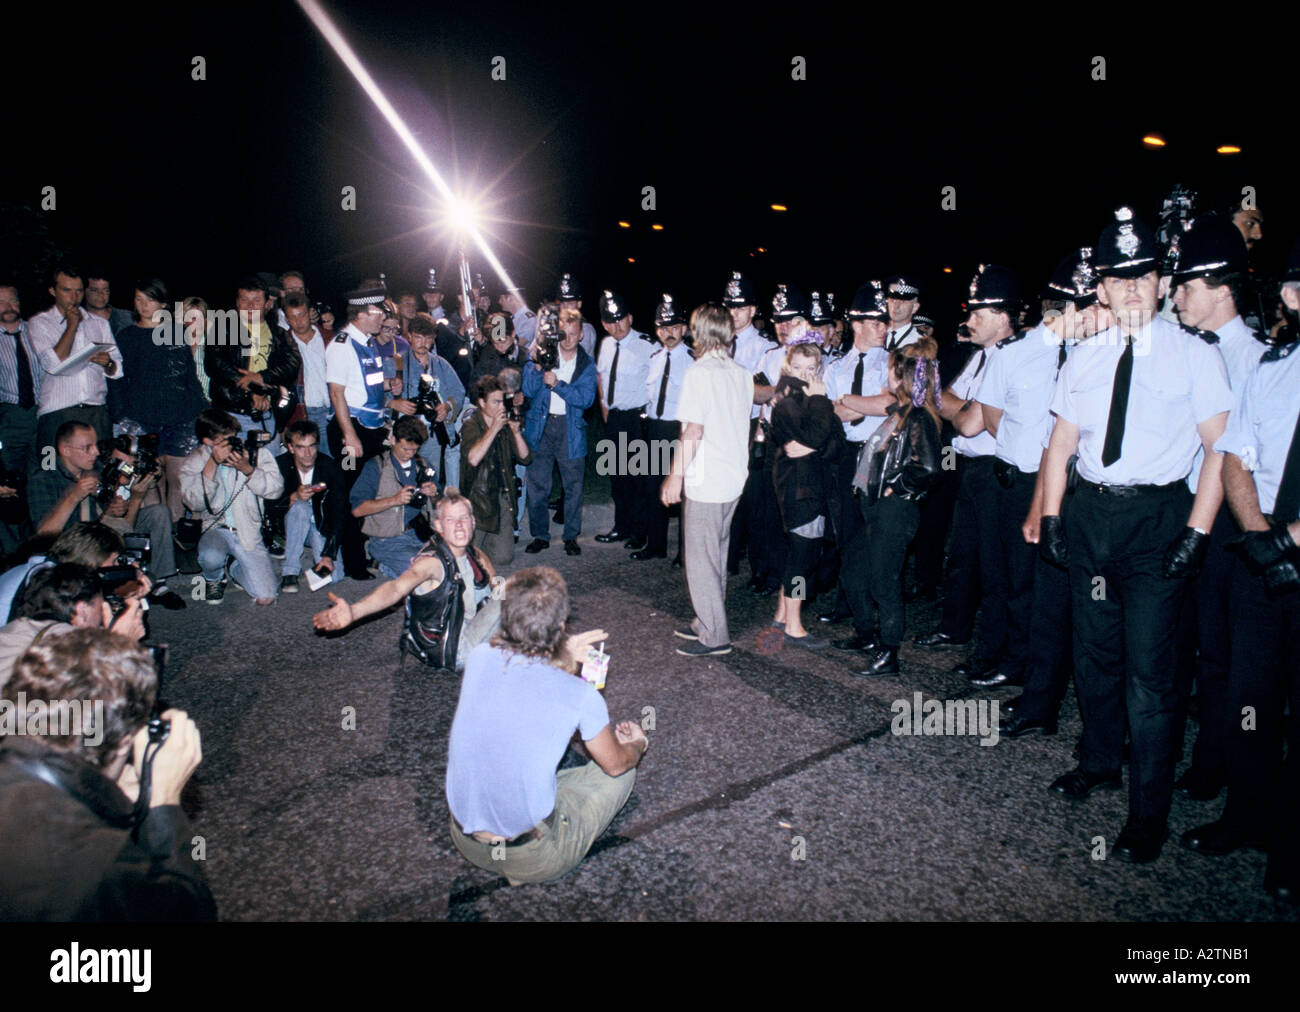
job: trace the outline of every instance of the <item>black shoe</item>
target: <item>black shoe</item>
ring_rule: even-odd
[[[1278,848],[1270,853],[1264,880],[1264,890],[1274,898],[1293,905],[1300,905],[1300,862],[1293,853]]]
[[[837,650],[848,651],[874,651],[877,647],[877,637],[859,634],[855,634],[854,637],[834,640],[831,645]]]
[[[998,666],[996,661],[973,657],[952,668],[953,673],[967,678],[973,681],[978,678],[983,678],[996,673]]]
[[[634,551],[644,551],[648,546],[648,541],[643,537],[633,537],[627,539],[624,544],[624,548]]]
[[[764,585],[759,587],[754,588],[753,592],[756,597],[761,598],[765,598],[770,596],[776,592],[778,588],[775,586]]]
[[[855,672],[856,675],[866,677],[896,675],[900,674],[898,648],[880,647],[868,653],[868,663],[866,668]]]
[[[187,607],[186,601],[174,590],[165,584],[161,584],[148,595],[148,600],[159,605],[168,610],[181,610]]]
[[[362,570],[356,573],[344,574],[350,579],[358,581],[374,580],[376,575],[368,570]]]
[[[928,635],[915,638],[912,644],[921,649],[929,650],[943,648],[964,646],[969,640],[957,640],[945,633],[937,631]]]
[[[612,530],[606,533],[596,535],[594,539],[597,543],[606,544],[610,544],[619,541],[624,541],[629,536],[616,530]]]
[[[1208,856],[1225,856],[1241,848],[1263,849],[1265,842],[1261,834],[1230,825],[1220,819],[1214,822],[1189,830],[1182,834],[1180,841],[1183,847]]]
[[[220,604],[224,599],[226,588],[226,584],[224,580],[218,581],[205,581],[205,589],[203,597],[209,604]]]
[[[1057,718],[1037,718],[1026,715],[1019,715],[1013,717],[1000,731],[1000,736],[1006,738],[1018,738],[1037,730],[1042,732],[1044,736],[1057,734],[1058,724]]]
[[[1221,770],[1209,770],[1193,765],[1187,769],[1174,785],[1174,790],[1194,801],[1210,801],[1215,799],[1226,785],[1226,773]]]
[[[299,578],[297,574],[290,573],[283,576],[280,583],[280,590],[281,594],[290,593],[297,593],[299,590]]]
[[[719,656],[728,654],[733,650],[730,643],[714,647],[708,647],[696,640],[676,647],[675,652],[680,655],[691,657],[700,657]]]
[[[783,641],[785,645],[796,646],[808,650],[816,651],[825,649],[830,644],[827,640],[806,633],[803,637],[795,637],[785,633]]]
[[[1002,702],[1000,708],[1000,712],[1009,716],[1014,714],[1021,704],[1023,696],[1016,696],[1009,700]]]
[[[968,678],[971,685],[982,688],[989,688],[1001,686],[1023,686],[1023,681],[1011,677],[1000,671],[994,670],[984,675]]]
[[[538,538],[534,538],[525,548],[525,552],[531,554],[536,554],[549,547],[549,541]]]
[[[823,613],[818,616],[818,621],[823,623],[836,624],[851,620],[854,614],[849,610],[835,609],[829,612]]]
[[[1072,800],[1083,800],[1096,788],[1112,789],[1122,788],[1122,780],[1120,774],[1106,775],[1090,773],[1079,769],[1075,769],[1061,776],[1050,785],[1049,790],[1054,791]]]
[[[564,525],[564,515],[562,511],[556,511],[553,515],[553,522],[557,525]]]
[[[643,561],[655,558],[667,558],[667,551],[653,551],[647,548],[631,552],[630,558],[637,561]]]
[[[672,561],[672,565],[679,568],[683,566],[683,562],[681,553],[679,552]]]
[[[566,539],[564,543],[566,554],[570,556],[576,556],[581,555],[581,548],[577,541],[573,539]]]
[[[1112,849],[1112,854],[1116,857],[1136,864],[1152,862],[1158,858],[1164,842],[1169,835],[1165,818],[1156,817],[1146,817],[1130,814]]]

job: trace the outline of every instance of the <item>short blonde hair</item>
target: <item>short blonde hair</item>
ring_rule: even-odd
[[[733,327],[729,311],[722,306],[714,303],[708,303],[698,307],[693,311],[690,321],[690,329],[694,342],[694,349],[697,356],[720,349],[729,349],[734,333]]]
[[[822,366],[822,348],[814,343],[805,342],[787,346],[785,355],[781,370],[783,374],[792,374],[792,361],[795,356],[814,357],[819,374]]]
[[[582,317],[580,310],[570,307],[559,310],[558,320],[561,324],[577,321],[581,321]]]

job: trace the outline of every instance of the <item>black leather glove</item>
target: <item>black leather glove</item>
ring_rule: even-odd
[[[1040,531],[1039,550],[1045,561],[1064,570],[1068,565],[1068,551],[1062,519],[1059,515],[1043,515],[1040,520]]]
[[[1296,564],[1297,547],[1284,526],[1279,525],[1262,532],[1247,532],[1229,541],[1226,546],[1241,558],[1251,573],[1262,578],[1269,596],[1274,597],[1300,589],[1300,569]]]
[[[1163,575],[1167,578],[1194,577],[1200,570],[1208,549],[1209,535],[1190,527],[1185,527],[1167,550],[1164,558]]]

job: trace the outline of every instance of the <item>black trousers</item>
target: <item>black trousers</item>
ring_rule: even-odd
[[[331,416],[326,429],[327,440],[331,454],[343,470],[345,488],[349,495],[366,461],[382,453],[387,433],[386,428],[369,429],[353,417],[352,425],[362,446],[362,457],[351,462],[354,466],[348,467],[349,460],[343,456],[343,433],[335,417]],[[353,578],[368,571],[368,562],[365,552],[365,537],[361,531],[361,521],[354,517],[349,507],[345,518],[341,542],[341,553],[345,574]]]
[[[1030,719],[1056,718],[1068,688],[1073,668],[1072,657],[1072,606],[1068,571],[1044,561],[1035,545],[1034,576],[1025,685],[1016,713]],[[1071,497],[1067,496],[1062,515],[1067,516]]]
[[[610,477],[611,489],[614,506],[614,530],[630,538],[644,538],[646,534],[646,518],[639,501],[639,490],[642,484],[640,476],[629,474],[625,466],[618,466]],[[620,447],[620,435],[628,457],[618,454],[624,460],[628,460],[635,449],[635,443],[645,440],[645,421],[641,408],[629,409],[610,409],[605,427],[605,438],[613,441],[617,451]]]
[[[854,567],[865,567],[866,561],[862,554],[852,555],[849,550],[864,525],[858,499],[853,493],[852,481],[856,472],[858,455],[861,451],[863,443],[845,442],[834,464],[834,495],[830,497],[831,521],[834,537],[834,549],[838,571],[835,611],[850,610],[848,584],[853,582],[854,577],[846,572]]]
[[[1000,552],[997,519],[998,487],[993,468],[994,456],[958,458],[959,483],[951,527],[941,630],[960,642],[969,639],[973,629],[979,634],[974,655],[975,660],[999,661],[1004,653],[1007,632],[1005,570]],[[980,625],[974,629],[978,613]]]
[[[939,588],[944,581],[945,550],[950,532],[959,480],[957,471],[948,470],[943,472],[934,487],[919,504],[919,524],[912,548],[915,584],[927,588]]]
[[[1192,765],[1210,772],[1225,770],[1224,752],[1228,718],[1227,693],[1230,659],[1229,594],[1234,558],[1227,550],[1226,542],[1241,533],[1225,503],[1216,517],[1202,570],[1190,584],[1181,611],[1178,666],[1179,710],[1174,736],[1175,742],[1181,743],[1186,722],[1186,708],[1194,680],[1199,701],[1200,720],[1192,758]]]
[[[919,504],[890,495],[870,504],[858,497],[863,528],[848,549],[850,558],[864,560],[865,566],[855,566],[855,574],[849,581],[851,603],[854,607],[854,627],[861,633],[869,634],[874,625],[873,612],[878,614],[881,646],[895,648],[901,644],[905,615],[902,593],[902,572],[907,550],[919,524]]]
[[[1186,524],[1192,496],[1181,482],[1162,490],[1124,497],[1098,492],[1083,482],[1074,493],[1066,528],[1074,625],[1075,676],[1084,728],[1079,768],[1087,772],[1110,775],[1120,771],[1126,712],[1131,738],[1129,810],[1138,816],[1167,818],[1173,789],[1176,747],[1173,738],[1177,701],[1175,670],[1178,618],[1186,581],[1162,576],[1164,553]]]
[[[751,451],[749,468],[740,503],[733,516],[727,563],[729,571],[738,569],[740,559],[743,555],[748,559],[752,578],[763,575],[760,568],[762,561],[761,546],[756,537],[760,522],[760,512],[759,498],[761,485],[766,475],[766,467],[754,463]],[[750,445],[753,446],[753,437],[758,425],[757,419],[750,421]]]
[[[648,474],[640,478],[640,496],[646,527],[647,550],[656,553],[666,553],[668,534],[669,512],[661,501],[660,494],[665,475],[656,465],[661,462],[667,464],[680,452],[679,446],[674,446],[671,455],[661,450],[664,445],[680,439],[681,422],[646,418],[646,436],[650,444]]]
[[[1033,619],[1034,585],[1039,555],[1037,545],[1027,543],[1023,536],[1023,523],[1032,505],[1037,474],[1012,469],[1009,478],[1012,484],[1008,487],[999,482],[996,492],[996,523],[1001,564],[1005,575],[1005,649],[1000,670],[1015,682],[1024,683],[1029,665]]]
[[[1230,587],[1230,666],[1227,693],[1225,754],[1229,785],[1223,820],[1241,828],[1263,830],[1294,853],[1300,848],[1300,654],[1300,594],[1295,593],[1269,598],[1260,579],[1251,575],[1242,562],[1233,559]],[[1284,714],[1289,701],[1289,722]]]

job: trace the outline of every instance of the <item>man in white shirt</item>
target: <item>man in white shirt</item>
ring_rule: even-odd
[[[600,345],[597,360],[599,406],[606,425],[606,438],[632,447],[645,439],[643,416],[647,400],[647,383],[650,357],[654,349],[632,325],[632,316],[623,297],[606,289],[601,298],[600,316],[608,336]],[[594,538],[599,543],[625,542],[625,547],[637,551],[646,549],[646,517],[637,507],[637,476],[620,473],[623,468],[616,468],[610,479],[614,508],[614,525],[611,530]]]
[[[885,347],[888,352],[913,343],[922,335],[913,322],[919,306],[920,284],[912,277],[899,274],[889,279],[886,284],[890,321]]]
[[[687,641],[676,649],[678,654],[695,657],[718,656],[732,651],[725,609],[726,565],[730,528],[747,476],[749,417],[754,385],[752,375],[729,357],[733,327],[727,310],[718,306],[701,306],[692,315],[690,329],[694,336],[697,359],[687,372],[678,401],[677,416],[683,427],[681,452],[675,457],[671,474],[664,481],[661,497],[665,506],[681,501],[685,493],[682,522],[688,547],[684,547],[687,586],[696,617],[689,626],[675,631],[675,635]]]
[[[331,411],[326,372],[326,343],[319,329],[311,323],[311,309],[305,292],[290,290],[283,296],[283,310],[287,325],[298,349],[301,361],[297,392],[300,403],[304,406],[308,419],[315,423],[322,433],[326,430]]]
[[[108,323],[81,308],[84,292],[84,279],[74,267],[62,266],[55,270],[50,293],[56,302],[50,309],[35,315],[28,322],[29,337],[43,370],[37,413],[36,445],[38,450],[54,444],[54,434],[64,422],[74,420],[91,426],[100,440],[112,435],[106,404],[108,378],[121,379],[122,361]],[[71,367],[64,365],[69,359],[96,344],[103,347]]]

